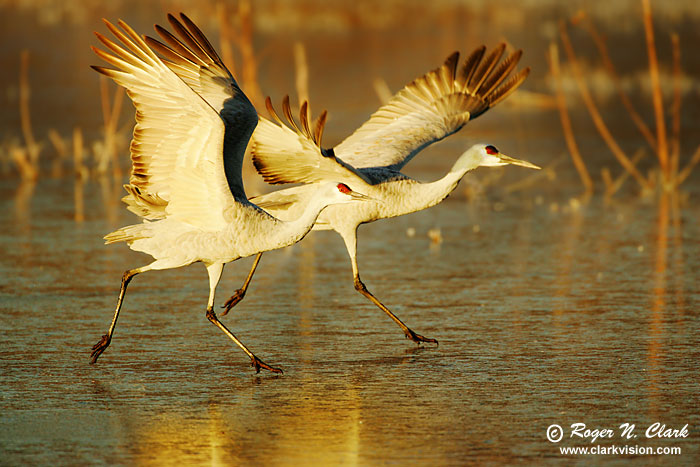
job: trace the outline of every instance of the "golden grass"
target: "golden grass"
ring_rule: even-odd
[[[300,107],[303,102],[308,102],[307,109],[309,117],[311,114],[311,104],[309,100],[309,70],[305,45],[300,41],[296,41],[294,45],[293,52],[295,64],[295,70],[296,72],[295,81],[298,100]]]
[[[586,167],[576,142],[572,126],[567,109],[566,100],[561,82],[561,75],[558,48],[556,44],[551,43],[548,58],[551,73],[554,79],[556,90],[556,98],[562,126],[567,147],[572,158],[577,171],[585,188],[585,194],[590,195],[593,191],[593,182]]]
[[[125,93],[123,87],[117,86],[112,96],[110,98],[110,85],[106,76],[100,75],[100,92],[103,117],[103,141],[95,147],[95,155],[97,166],[96,170],[99,175],[107,174],[111,164],[114,179],[122,179],[122,171],[118,160],[117,141],[117,127]]]
[[[687,180],[700,160],[700,146],[689,159],[684,158],[681,146],[681,52],[678,34],[671,35],[673,91],[670,102],[663,103],[662,85],[653,29],[653,14],[649,0],[640,0],[645,34],[645,46],[649,59],[649,76],[652,84],[653,122],[645,122],[641,115],[650,115],[650,111],[638,111],[622,85],[622,81],[611,59],[606,42],[586,13],[579,13],[570,23],[587,31],[596,48],[603,66],[615,87],[621,102],[654,156],[659,168],[645,175],[637,165],[649,153],[639,148],[629,149],[629,154],[619,145],[597,104],[591,88],[569,36],[565,21],[560,26],[561,47],[551,43],[547,56],[555,87],[555,97],[539,96],[542,108],[557,107],[567,147],[586,194],[590,195],[598,187],[606,197],[614,196],[628,179],[633,178],[644,193],[655,189],[674,190]],[[61,136],[55,129],[49,130],[47,139],[57,156],[52,161],[51,175],[55,177],[62,176],[65,163],[70,164],[71,156],[75,177],[83,180],[92,175],[112,174],[115,180],[121,180],[128,158],[122,148],[127,148],[132,119],[120,130],[119,119],[123,106],[124,90],[118,86],[113,92],[107,79],[100,79],[99,84],[103,125],[101,139],[88,141],[80,128],[75,128],[72,135]],[[215,12],[219,28],[220,49],[222,57],[234,75],[241,77],[240,84],[255,105],[262,109],[262,93],[258,81],[258,55],[253,48],[254,4],[251,0],[242,0],[229,6],[222,2],[217,3]],[[623,170],[602,169],[600,179],[590,173],[577,142],[562,84],[560,58],[567,61],[583,102],[596,128]],[[13,144],[7,151],[23,179],[34,180],[40,175],[39,160],[43,143],[35,138],[30,111],[30,55],[26,50],[21,53],[19,80],[19,109],[22,137],[22,144]],[[309,70],[304,43],[296,42],[292,50],[295,64],[296,92],[300,103],[309,99]],[[378,77],[374,82],[374,88],[381,101],[385,102],[392,95],[385,81]],[[523,189],[539,177],[531,177],[523,184],[514,185],[514,189]]]
[[[39,173],[39,154],[41,149],[34,136],[31,122],[30,101],[31,90],[29,82],[29,62],[30,56],[29,51],[25,49],[20,53],[19,96],[19,109],[22,135],[24,140],[25,146],[12,148],[11,153],[11,157],[17,166],[22,178],[26,180],[36,180]]]
[[[649,181],[644,178],[616,141],[605,122],[596,104],[590,91],[567,31],[565,23],[561,21],[560,26],[560,36],[570,63],[571,69],[582,99],[599,133],[615,157],[624,168],[635,178],[642,188],[647,189],[652,189]]]
[[[630,159],[617,142],[596,104],[569,36],[565,22],[560,22],[560,39],[565,49],[571,70],[582,100],[599,134],[625,171],[635,179],[644,192],[651,192],[656,186],[663,191],[677,190],[700,161],[700,146],[683,169],[679,171],[681,150],[680,138],[681,118],[681,99],[680,80],[682,72],[680,62],[680,46],[677,34],[671,34],[673,77],[673,100],[671,106],[671,123],[670,138],[667,129],[656,44],[653,31],[653,16],[649,0],[641,0],[643,21],[645,33],[645,45],[648,56],[654,119],[653,131],[644,121],[623,89],[620,78],[610,57],[605,42],[585,13],[581,12],[571,20],[574,25],[582,26],[588,33],[596,46],[604,67],[615,86],[624,107],[644,139],[652,149],[658,162],[658,169],[653,171],[645,178],[635,165],[644,155],[640,150]],[[569,151],[587,192],[591,189],[590,181],[585,176],[585,167],[573,137],[573,129],[568,119],[565,100],[558,95],[559,106],[563,129]],[[616,193],[626,178],[621,176],[614,180],[609,170],[604,168],[602,175],[605,186],[605,196],[609,197]],[[550,68],[559,93],[561,80],[559,69],[553,58],[556,51],[556,44],[550,48]]]
[[[656,121],[657,153],[663,175],[667,180],[669,179],[668,148],[666,128],[664,117],[662,92],[660,83],[658,62],[653,30],[653,25],[651,8],[649,0],[642,0],[643,16],[647,49],[649,60],[649,70],[652,86],[652,92],[654,113]]]
[[[257,108],[261,108],[264,102],[263,95],[258,79],[258,65],[256,55],[253,46],[253,19],[252,4],[250,0],[239,0],[237,16],[240,22],[240,28],[237,35],[238,39],[237,43],[242,57],[242,68],[241,73],[243,90]]]

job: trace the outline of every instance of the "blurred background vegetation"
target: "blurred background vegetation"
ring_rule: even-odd
[[[318,0],[194,1],[0,0],[0,64],[0,176],[6,181],[75,176],[80,179],[109,176],[114,182],[115,197],[129,171],[128,144],[133,123],[133,109],[121,90],[98,77],[88,66],[99,62],[88,46],[98,44],[91,31],[104,29],[100,19],[123,19],[141,33],[151,34],[153,23],[167,24],[164,13],[185,11],[212,39],[227,64],[264,116],[263,99],[269,94],[277,103],[285,93],[293,96],[292,102],[308,98],[315,113],[328,108],[330,116],[324,143],[334,145],[365,120],[385,98],[416,77],[439,65],[454,49],[466,53],[483,43],[491,47],[501,41],[525,51],[520,66],[530,66],[533,72],[516,94],[443,144],[452,150],[412,162],[416,174],[429,178],[445,170],[470,139],[488,140],[515,156],[529,159],[547,169],[535,178],[503,185],[510,191],[545,185],[566,197],[599,192],[611,197],[627,183],[634,193],[651,193],[664,186],[669,190],[686,183],[699,157],[698,107],[700,66],[698,54],[700,3],[692,1],[663,2],[642,0],[596,1],[451,0],[419,1]],[[246,179],[249,195],[268,189],[247,165]],[[658,66],[649,61],[653,51]]]

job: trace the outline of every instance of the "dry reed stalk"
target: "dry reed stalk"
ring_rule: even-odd
[[[681,108],[681,69],[680,44],[678,34],[674,33],[671,35],[673,66],[673,93],[672,116],[672,131],[670,151],[671,162],[670,166],[671,179],[674,180],[678,174],[679,167],[680,149]]]
[[[119,182],[104,174],[98,178],[104,210],[103,211],[110,225],[116,224],[119,210],[119,200],[122,186]]]
[[[641,174],[619,146],[613,137],[603,119],[594,101],[586,83],[577,58],[567,32],[565,24],[562,20],[560,24],[560,35],[565,49],[570,62],[574,77],[584,102],[599,133],[622,166],[633,176],[643,189],[649,190],[652,188],[650,183]]]
[[[49,139],[57,153],[57,158],[61,159],[65,158],[68,152],[68,148],[66,143],[60,135],[55,129],[51,128],[48,133]]]
[[[13,146],[10,152],[10,157],[16,165],[20,173],[21,177],[24,181],[35,181],[38,177],[37,168],[32,164],[27,147]]]
[[[109,96],[109,83],[106,77],[100,74],[99,77],[100,92],[101,106],[103,117],[103,124],[106,126],[110,119],[111,113],[111,106]]]
[[[392,96],[391,90],[384,79],[380,77],[374,78],[373,85],[374,89],[382,105],[386,104],[390,100]]]
[[[68,156],[68,145],[58,132],[55,129],[51,128],[48,133],[48,137],[56,152],[56,157],[53,162],[52,167],[52,177],[57,178],[62,176],[62,166],[63,160]]]
[[[83,137],[81,129],[79,127],[75,127],[73,133],[73,157],[75,173],[76,178],[81,179],[85,179],[88,175],[88,171],[87,167],[83,164],[84,158],[84,152]]]
[[[694,168],[700,161],[700,147],[699,145],[691,159],[686,166],[678,175],[675,186],[680,186],[688,177]]]
[[[613,182],[612,178],[611,173],[608,167],[603,167],[601,170],[601,176],[605,186],[605,195],[607,198],[612,191]]]
[[[39,170],[38,163],[40,148],[35,139],[33,134],[30,113],[30,87],[28,75],[30,55],[28,49],[23,49],[20,55],[19,96],[19,108],[22,132],[26,147],[25,155],[13,154],[13,158],[17,163],[23,178],[37,179]]]
[[[657,151],[657,146],[656,139],[646,123],[636,110],[623,88],[621,79],[615,68],[613,63],[609,55],[605,41],[599,33],[590,19],[582,11],[577,18],[577,24],[580,21],[584,24],[585,28],[593,40],[601,57],[604,66],[611,78],[622,102],[637,127],[654,151]]]
[[[74,222],[82,222],[85,220],[84,209],[84,179],[80,178],[76,178],[74,182]]]
[[[247,95],[256,107],[260,108],[264,102],[258,81],[257,72],[257,60],[255,56],[253,45],[253,27],[252,8],[250,0],[240,0],[238,10],[238,15],[240,19],[240,33],[238,36],[238,45],[241,52],[242,60],[242,78],[244,90]]]
[[[222,59],[233,76],[236,76],[235,67],[235,62],[233,52],[231,45],[231,40],[234,35],[232,29],[228,10],[226,6],[223,2],[218,2],[216,6],[217,19],[219,24],[220,42],[221,57]]]
[[[617,178],[613,180],[608,169],[604,168],[602,173],[606,186],[605,197],[609,198],[619,191],[629,176],[629,172],[623,171]],[[637,164],[640,160],[644,158],[645,154],[644,150],[640,148],[633,156],[631,160],[633,164]]]
[[[681,200],[678,190],[674,190],[671,194],[671,215],[673,230],[673,269],[671,276],[674,282],[673,289],[675,290],[674,307],[681,313],[685,313],[686,309],[686,302],[684,292],[684,285],[686,271],[684,264],[683,233],[681,211]]]
[[[32,215],[32,203],[31,203],[36,186],[36,179],[24,179],[17,188],[14,195],[14,210],[15,212],[14,219],[10,222],[24,234],[28,234],[31,233],[32,227],[31,219]]]
[[[657,141],[657,154],[665,182],[670,179],[668,148],[666,129],[664,118],[662,92],[660,83],[658,63],[654,37],[652,18],[652,13],[649,0],[642,0],[643,16],[647,48],[649,60],[649,69],[651,81],[653,104],[656,123]]]
[[[111,99],[108,82],[104,76],[100,75],[100,90],[103,118],[103,132],[104,140],[96,155],[97,159],[97,172],[101,174],[106,173],[110,163],[112,164],[113,176],[117,179],[121,179],[122,174],[120,166],[117,159],[116,140],[117,125],[123,102],[124,91],[122,87],[117,87]]]
[[[97,159],[97,173],[102,174],[106,173],[111,158],[110,153],[110,133],[108,129],[110,119],[112,114],[109,93],[109,89],[107,79],[103,75],[99,75],[101,105],[103,116],[103,133],[104,139],[103,143],[96,152],[95,156]],[[82,132],[81,134],[81,144],[82,142]]]
[[[304,102],[309,102],[309,72],[305,45],[300,41],[295,41],[293,53],[295,62],[296,78],[295,82],[298,99],[300,106]],[[307,110],[309,117],[311,113],[310,102],[307,107]]]
[[[576,141],[567,109],[567,106],[562,84],[558,48],[555,43],[551,43],[549,49],[548,60],[553,78],[555,82],[556,94],[556,99],[566,143],[571,156],[578,173],[585,188],[585,192],[589,194],[593,192],[593,182],[582,158]]]
[[[670,197],[670,193],[663,191],[658,203],[657,229],[655,233],[656,242],[655,247],[654,283],[652,289],[651,313],[648,333],[650,338],[648,354],[650,370],[655,373],[659,371],[657,367],[663,350],[661,345],[664,323],[667,319],[664,315],[667,307],[667,282],[668,246],[669,242],[668,233],[670,221]]]

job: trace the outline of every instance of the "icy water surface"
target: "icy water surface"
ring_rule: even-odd
[[[366,464],[380,463],[450,465],[469,463],[602,461],[600,457],[559,455],[559,446],[622,446],[681,447],[681,456],[607,456],[605,460],[633,459],[654,463],[694,464],[698,461],[700,297],[697,282],[700,256],[697,207],[622,199],[606,207],[600,198],[574,209],[542,197],[514,196],[469,203],[458,194],[432,210],[360,227],[360,267],[365,284],[416,331],[439,340],[439,346],[416,346],[380,311],[353,290],[349,262],[339,236],[327,232],[313,233],[297,246],[265,255],[247,296],[223,321],[262,359],[285,370],[284,375],[255,374],[246,356],[204,317],[208,278],[202,265],[140,275],[131,284],[112,344],[96,365],[88,365],[90,348],[109,327],[122,271],[147,261],[123,245],[102,246],[103,234],[135,219],[117,204],[104,205],[99,187],[92,182],[85,187],[85,222],[75,223],[72,184],[50,180],[39,183],[25,200],[27,188],[5,183],[2,192],[0,311],[0,446],[4,464],[200,464]],[[216,299],[219,305],[240,285],[252,260],[246,259],[227,266]],[[614,438],[595,441],[569,437],[571,423],[614,430]],[[677,430],[688,424],[688,438],[646,439],[645,429],[657,421]],[[546,440],[546,430],[552,423],[564,427],[566,437],[556,445]],[[621,439],[620,424],[635,424],[636,439]],[[432,244],[426,232],[439,226],[443,243]]]
[[[354,290],[349,262],[340,237],[330,232],[313,233],[297,246],[265,255],[245,299],[222,321],[265,362],[282,368],[285,374],[254,373],[246,356],[204,317],[209,284],[203,265],[139,275],[131,282],[113,342],[96,365],[89,365],[90,349],[110,325],[123,271],[150,261],[122,245],[104,246],[102,236],[136,220],[119,202],[121,181],[74,183],[72,164],[65,163],[63,178],[50,179],[53,152],[46,136],[51,128],[68,141],[79,127],[89,149],[100,140],[103,118],[97,76],[88,66],[100,63],[88,47],[99,43],[90,31],[106,31],[99,18],[123,19],[145,34],[170,11],[186,11],[219,46],[222,33],[217,19],[221,2],[48,2],[1,2],[0,93],[0,286],[0,465],[373,465],[624,464],[700,465],[700,244],[698,171],[684,184],[680,199],[640,198],[631,180],[609,205],[596,196],[587,205],[568,201],[582,189],[567,153],[557,112],[549,107],[553,90],[546,55],[561,23],[584,6],[601,32],[638,110],[654,129],[640,2],[606,2],[349,2],[338,12],[339,2],[255,2],[253,39],[260,89],[276,103],[296,91],[293,46],[298,40],[307,50],[310,98],[315,115],[329,109],[325,145],[338,143],[378,108],[373,82],[381,77],[392,91],[440,64],[455,49],[465,54],[482,43],[492,49],[500,40],[525,51],[520,64],[533,70],[519,92],[407,166],[408,174],[425,181],[440,178],[465,148],[478,141],[494,144],[508,154],[546,167],[540,179],[524,168],[481,169],[467,176],[453,196],[434,209],[360,227],[359,256],[362,278],[372,292],[418,333],[438,339],[440,346],[412,344],[389,318]],[[670,35],[677,32],[682,51],[681,168],[698,145],[698,15],[693,1],[652,2],[667,110],[672,108]],[[644,144],[604,75],[597,51],[583,28],[569,27],[607,124],[630,158]],[[31,118],[36,138],[44,145],[39,184],[19,186],[8,147],[21,139],[18,80],[20,50],[28,50]],[[600,194],[604,167],[616,177],[623,171],[602,144],[570,81],[568,98],[576,138]],[[218,306],[241,285],[251,264],[250,257],[227,266],[218,289]],[[559,447],[628,448],[628,454],[562,456]],[[644,434],[655,422],[686,437],[648,439]],[[681,448],[679,455],[632,455],[636,448]],[[245,187],[251,195],[265,186],[249,164]],[[128,135],[133,121],[133,108],[125,101],[119,123]],[[657,165],[649,151],[637,168],[645,175]],[[571,437],[571,424],[586,424],[588,438]],[[126,140],[118,159],[128,173]],[[238,61],[234,70],[245,90],[247,83]],[[635,425],[629,439],[622,437],[622,424]],[[605,429],[613,436],[591,441]]]

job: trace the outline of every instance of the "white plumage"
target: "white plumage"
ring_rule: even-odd
[[[360,204],[328,207],[317,219],[314,230],[335,230],[343,237],[352,265],[355,288],[391,317],[414,342],[438,342],[415,333],[369,292],[360,278],[356,257],[357,243],[357,227],[361,224],[418,211],[438,204],[452,192],[466,173],[480,166],[494,166],[512,164],[539,169],[533,164],[506,156],[490,145],[478,144],[464,152],[444,177],[432,183],[421,183],[401,173],[401,168],[423,148],[458,131],[471,119],[475,118],[506,97],[520,85],[529,72],[527,68],[510,76],[522,54],[518,50],[499,63],[506,46],[501,45],[486,57],[484,46],[475,50],[458,70],[459,53],[452,54],[441,67],[410,83],[379,109],[355,132],[333,149],[322,149],[321,137],[326,119],[325,111],[314,125],[310,124],[306,104],[302,105],[299,126],[293,119],[287,97],[283,102],[283,110],[289,127],[282,122],[268,99],[267,106],[274,122],[261,118],[252,140],[253,160],[260,174],[270,183],[306,183],[299,186],[256,197],[252,201],[280,218],[293,218],[308,203],[316,186],[330,179],[342,180],[354,189],[362,191],[375,200]],[[257,263],[257,259],[246,283],[226,303],[231,307],[241,299]]]
[[[247,353],[257,371],[262,368],[277,372],[282,371],[264,363],[245,347],[218,319],[213,311],[215,291],[225,263],[297,242],[310,230],[322,209],[333,203],[344,203],[365,197],[336,182],[327,182],[316,190],[298,216],[281,221],[246,199],[240,171],[244,152],[259,118],[256,111],[203,34],[184,14],[181,22],[169,14],[168,19],[181,40],[157,26],[170,47],[150,38],[143,39],[121,20],[120,29],[105,20],[108,28],[122,45],[96,33],[109,52],[92,47],[96,54],[117,69],[92,67],[125,87],[136,108],[136,124],[131,145],[132,171],[124,200],[129,209],[143,218],[143,223],[124,227],[106,236],[106,243],[126,241],[132,249],[151,255],[156,260],[148,265],[125,272],[115,313],[109,330],[93,348],[92,359],[93,364],[110,343],[128,283],[135,275],[146,271],[181,267],[196,262],[204,262],[209,275],[210,289],[206,315],[208,319],[223,331]],[[167,62],[158,57],[154,50],[168,57]]]

